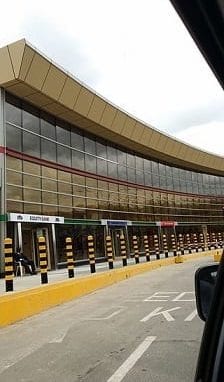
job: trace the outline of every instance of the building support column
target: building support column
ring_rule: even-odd
[[[4,107],[5,103],[5,93],[3,88],[0,88],[0,216],[0,272],[0,276],[1,278],[4,274],[4,240],[6,236],[6,202],[5,181],[6,177],[5,172],[5,151],[6,143],[5,113]]]
[[[56,237],[55,228],[55,224],[51,224],[52,241],[53,257],[55,265],[55,269],[59,268],[58,267],[58,258],[57,254]]]

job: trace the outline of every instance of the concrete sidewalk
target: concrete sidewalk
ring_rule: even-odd
[[[39,287],[41,284],[41,276],[39,272],[37,275],[31,275],[27,274],[22,277],[18,276],[13,278],[13,284],[14,288],[13,292],[5,292],[5,280],[0,278],[0,296],[6,294],[27,290],[35,287]],[[48,284],[56,283],[57,282],[64,281],[68,280],[68,273],[67,268],[62,268],[64,269],[60,269],[48,272]],[[75,274],[74,278],[79,278],[85,276],[91,275],[90,270],[90,265],[79,266],[74,268],[74,274]],[[108,264],[109,263],[106,262],[102,263],[96,264],[96,274],[105,271],[109,270]],[[114,261],[114,269],[122,268],[122,261]],[[135,260],[133,259],[128,259],[128,265],[135,265]],[[144,263],[146,258],[140,258],[140,263]],[[155,260],[154,255],[151,261]],[[161,258],[164,258],[163,254]]]

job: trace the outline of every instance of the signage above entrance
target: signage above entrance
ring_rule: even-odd
[[[22,214],[13,213],[9,213],[8,216],[8,220],[10,221],[17,222],[21,222],[40,223],[54,223],[63,224],[64,222],[64,217],[48,216],[44,215]]]
[[[125,226],[132,225],[131,221],[121,220],[110,220],[102,219],[101,222],[102,225],[115,226]]]
[[[174,227],[179,224],[177,223],[179,222],[173,221],[159,221],[155,223],[157,224],[155,225],[162,227]]]

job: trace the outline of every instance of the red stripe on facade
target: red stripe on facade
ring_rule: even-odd
[[[150,187],[151,186],[146,186],[134,183],[103,176],[101,175],[95,174],[77,169],[61,165],[57,163],[42,159],[34,157],[30,155],[19,152],[12,149],[2,147],[4,153],[6,148],[6,154],[12,157],[23,160],[29,161],[29,162],[45,166],[51,168],[74,174],[91,178],[96,180],[100,180],[120,185],[125,185],[129,187],[134,187],[140,189],[148,190],[168,194],[184,196],[189,196],[193,197],[206,198],[223,197],[222,195],[218,196],[214,195],[212,196],[199,194],[185,193],[181,193],[183,192],[169,190],[169,191],[163,189]]]
[[[4,146],[0,146],[0,153],[4,153],[5,155],[6,151],[6,147]]]

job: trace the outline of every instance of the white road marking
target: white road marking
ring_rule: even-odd
[[[87,320],[94,320],[92,321],[108,320],[113,317],[117,315],[125,309],[125,307],[121,307],[121,308],[117,310],[114,312],[113,312],[109,315],[105,317],[91,317],[85,319]]]
[[[170,298],[170,294],[177,294],[180,292],[155,292],[154,294],[150,296],[143,300],[146,301],[161,302],[165,301],[169,301]]]
[[[190,302],[194,302],[195,300],[195,298],[191,299],[183,299],[181,298],[187,294],[195,295],[195,292],[183,292],[181,293],[177,296],[177,297],[172,300],[173,301],[179,301]]]
[[[62,343],[67,334],[67,330],[65,333],[60,334],[48,342],[51,343]]]
[[[144,318],[139,321],[141,322],[145,322],[149,320],[151,318],[158,315],[162,314],[166,320],[170,322],[171,321],[175,321],[175,318],[172,316],[171,316],[169,312],[174,311],[182,308],[180,307],[176,307],[162,311],[159,311],[164,308],[162,307],[158,307],[148,315],[144,317]]]
[[[190,315],[186,317],[187,318],[183,321],[192,321],[197,315],[197,310],[195,309]]]
[[[150,336],[145,338],[145,339],[136,349],[127,359],[117,370],[107,381],[108,382],[120,382],[127,374],[135,364],[138,360],[153,342],[157,338],[154,336]]]

